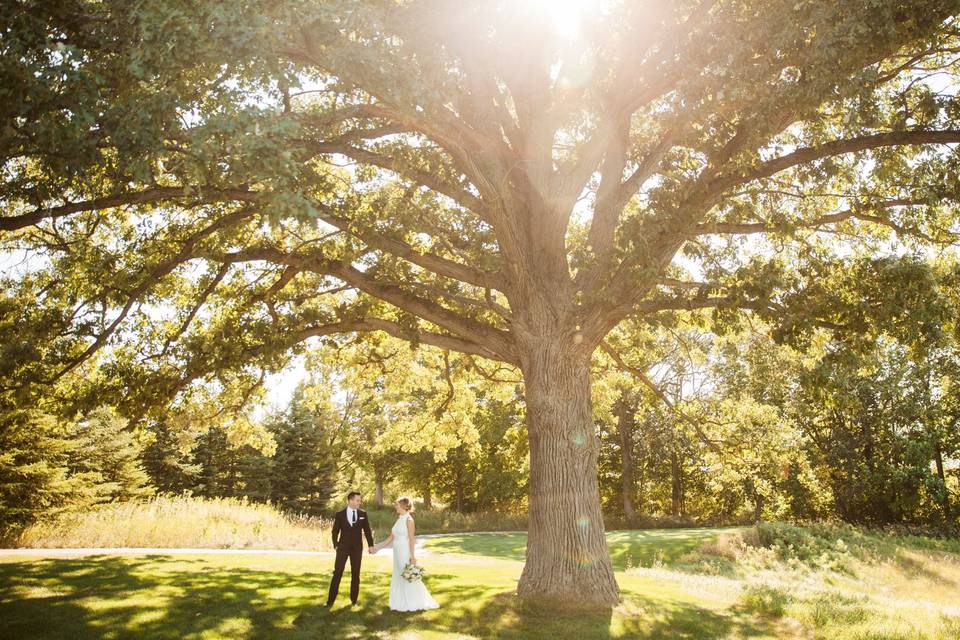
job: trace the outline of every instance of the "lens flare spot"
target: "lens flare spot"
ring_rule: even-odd
[[[585,568],[595,564],[596,560],[593,556],[585,552],[581,552],[567,557],[572,563],[581,568]]]

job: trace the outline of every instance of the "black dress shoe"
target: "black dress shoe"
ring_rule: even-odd
[[[331,607],[332,607],[334,603],[328,601],[322,606]]]
[[[358,605],[358,601],[354,600],[352,600],[351,603],[352,606],[354,606]]]

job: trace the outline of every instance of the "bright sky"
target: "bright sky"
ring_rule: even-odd
[[[267,401],[270,408],[284,408],[289,402],[298,383],[308,375],[302,357],[296,357],[289,367],[275,374],[268,375],[265,380],[265,386],[267,390]],[[266,411],[268,407],[259,408],[255,413],[257,417]]]
[[[596,8],[600,2],[596,0],[528,0],[534,4],[549,9],[551,12],[555,30],[564,38],[572,40],[578,38],[583,15],[588,11]]]

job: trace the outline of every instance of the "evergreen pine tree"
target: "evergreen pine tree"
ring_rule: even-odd
[[[142,456],[144,468],[148,474],[152,483],[160,492],[178,494],[195,491],[202,468],[195,460],[194,448],[196,443],[191,443],[191,447],[184,447],[177,436],[166,423],[160,422],[152,428],[154,438],[145,448]]]
[[[92,491],[97,502],[132,499],[149,495],[154,492],[149,477],[142,467],[141,457],[143,448],[128,427],[128,422],[111,407],[103,405],[87,413],[83,418],[70,426],[68,434],[74,442],[67,459],[71,472],[92,482]]]
[[[52,416],[33,409],[0,412],[0,530],[29,523],[40,517],[57,513],[83,502],[85,494],[83,488],[90,478],[83,476],[70,476],[67,459],[73,447],[62,425]]]
[[[272,426],[277,445],[273,466],[273,479],[271,492],[274,502],[289,510],[313,514],[321,513],[330,497],[335,480],[336,463],[326,435],[325,424],[329,417],[317,410],[311,409],[305,401],[302,386],[295,391],[286,415]]]

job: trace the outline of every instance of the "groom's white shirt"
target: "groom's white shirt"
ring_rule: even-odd
[[[347,514],[348,524],[351,526],[355,525],[354,524],[356,519],[353,512],[356,511],[352,508],[347,506]]]

